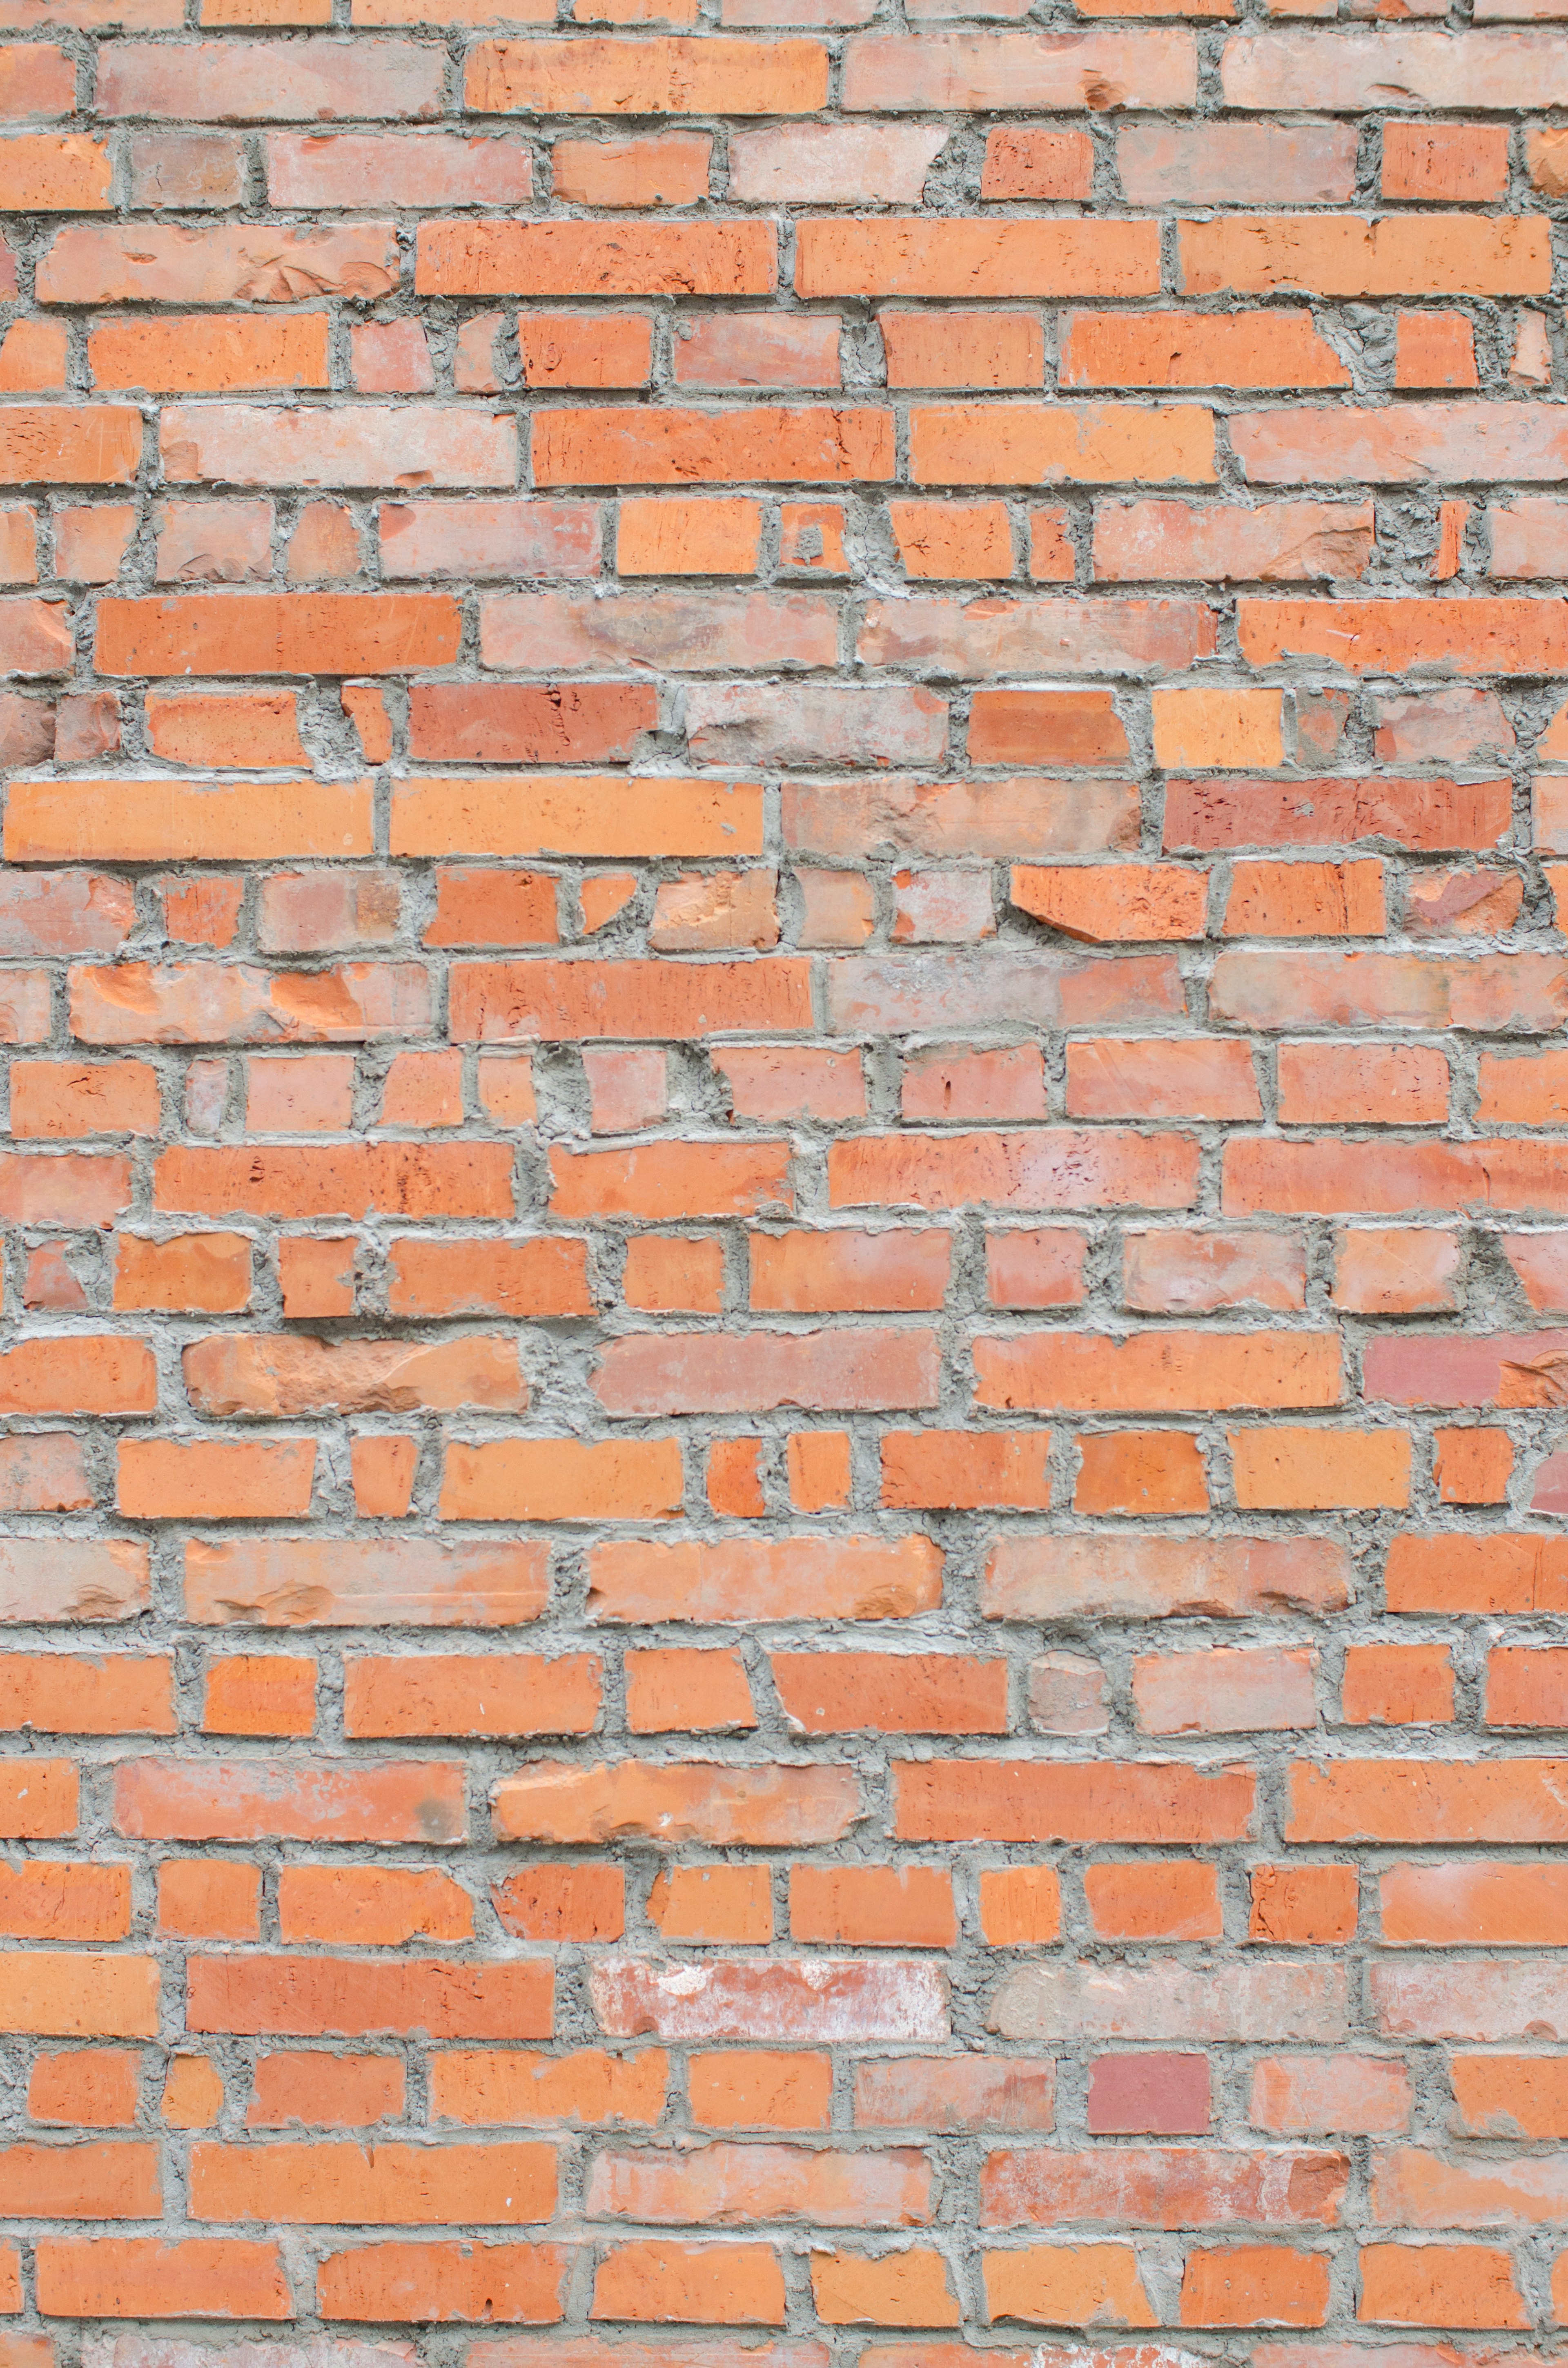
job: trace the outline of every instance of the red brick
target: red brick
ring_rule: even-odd
[[[1096,1936],[1108,1941],[1215,1940],[1223,1930],[1215,1869],[1197,1862],[1176,1861],[1158,1865],[1135,1862],[1095,1864],[1085,1871],[1085,1885],[1091,1921]]]
[[[1207,1511],[1209,1504],[1203,1459],[1195,1438],[1179,1430],[1085,1434],[1079,1439],[1080,1470],[1074,1495],[1074,1510],[1092,1514],[1176,1514]]]
[[[798,1866],[791,1869],[790,1885],[790,1932],[797,1941],[851,1946],[948,1948],[956,1942],[957,1932],[950,1878],[945,1870],[915,1866],[834,1868]]]
[[[1143,2053],[1100,2055],[1091,2063],[1086,2104],[1087,2127],[1091,2135],[1204,2135],[1210,2127],[1210,2066],[1204,2055]]]

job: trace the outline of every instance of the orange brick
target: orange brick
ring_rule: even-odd
[[[633,1733],[750,1729],[757,1724],[747,1678],[737,1651],[667,1648],[627,1653],[627,1723]]]
[[[709,1452],[707,1487],[710,1503],[716,1513],[735,1518],[758,1518],[767,1509],[757,1464],[761,1442],[754,1438],[718,1440]]]
[[[653,1312],[718,1313],[723,1287],[723,1247],[718,1237],[692,1237],[638,1235],[629,1243],[623,1288],[629,1304]]]
[[[160,1867],[158,1880],[158,1918],[160,1930],[177,1937],[198,1940],[253,1940],[259,1937],[260,1877],[253,1865],[215,1860],[167,1861]]]
[[[660,1873],[655,1879],[648,1901],[648,1917],[668,1941],[767,1941],[774,1936],[768,1870],[763,1866],[676,1868]]]
[[[1079,1440],[1080,1470],[1074,1498],[1074,1511],[1094,1514],[1181,1514],[1205,1511],[1209,1504],[1203,1455],[1194,1436],[1184,1432],[1148,1431],[1083,1435]]]
[[[768,2053],[729,2050],[712,2055],[693,2055],[688,2065],[688,2089],[693,2120],[702,2127],[723,2128],[826,2129],[829,2120],[832,2089],[832,2066],[830,2057],[805,2050]]]
[[[1061,1927],[1060,1881],[1055,1869],[1048,1866],[1017,1866],[982,1871],[980,1884],[981,1925],[987,1941],[995,1947],[1019,1947],[1055,1941]]]
[[[685,500],[668,498],[624,498],[619,507],[617,534],[617,567],[622,575],[733,575],[756,573],[761,528],[761,506],[750,499]]]
[[[787,1445],[787,1468],[791,1502],[802,1512],[818,1512],[844,1508],[849,1501],[851,1474],[849,1437],[844,1432],[812,1431],[790,1433]]]
[[[1250,1939],[1281,1944],[1335,1944],[1353,1937],[1358,1918],[1358,1884],[1355,1867],[1298,1863],[1286,1866],[1259,1866],[1253,1871]]]
[[[1343,1714],[1350,1724],[1422,1725],[1449,1723],[1454,1717],[1454,1677],[1449,1646],[1438,1645],[1367,1645],[1346,1646],[1343,1688]]]
[[[1504,199],[1508,179],[1507,142],[1505,127],[1478,124],[1427,124],[1390,121],[1383,131],[1382,195],[1391,200],[1493,204]]]
[[[1158,1865],[1131,1862],[1092,1865],[1085,1871],[1085,1892],[1096,1933],[1106,1940],[1214,1940],[1223,1926],[1215,1871],[1211,1866],[1182,1861]]]
[[[1436,1433],[1436,1477],[1441,1501],[1464,1505],[1483,1505],[1505,1502],[1514,1459],[1513,1442],[1505,1431],[1485,1427],[1439,1428]]]
[[[950,1948],[958,1938],[950,1880],[947,1871],[934,1868],[856,1866],[835,1868],[798,1865],[790,1870],[790,1931],[799,1941],[855,1946]]]
[[[1407,1504],[1410,1497],[1411,1441],[1408,1433],[1393,1429],[1355,1431],[1279,1426],[1228,1434],[1237,1504],[1244,1508],[1299,1510],[1332,1507],[1364,1508]]]
[[[136,2119],[140,2063],[137,2055],[118,2049],[85,2048],[63,2054],[39,2055],[34,2062],[28,2090],[28,2113],[36,2122],[107,2128],[130,2126]]]

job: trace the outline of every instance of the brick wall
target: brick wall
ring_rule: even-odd
[[[831,0],[4,0],[0,506],[0,1020],[8,1066],[0,1429],[0,2368],[956,2368],[968,2346],[997,2363],[1425,2368],[1543,2343],[1568,2316],[1568,1873],[1567,1448],[1568,803],[1568,415],[1551,240],[1568,179],[1568,30],[1489,0],[1462,30],[1415,7],[1122,15]]]

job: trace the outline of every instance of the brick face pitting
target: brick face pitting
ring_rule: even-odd
[[[1568,2320],[1568,368],[1560,303],[1568,166],[1568,0],[1478,0],[1474,11],[1222,0],[0,0],[0,2368],[1437,2368],[1549,2359]]]

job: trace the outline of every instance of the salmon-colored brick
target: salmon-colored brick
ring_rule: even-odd
[[[58,1839],[75,1832],[78,1816],[79,1782],[77,1768],[70,1761],[52,1758],[0,1761],[0,1834],[10,1839]]]
[[[139,2320],[186,2317],[270,2320],[288,2318],[291,2298],[278,2248],[269,2242],[194,2237],[168,2242],[148,2237],[101,2238],[50,2241],[40,2244],[37,2269],[40,2309],[48,2316]]]
[[[738,1652],[712,1649],[666,1648],[628,1653],[626,1665],[628,1725],[634,1733],[748,1729],[757,1725],[750,1688]]]
[[[279,1282],[285,1316],[327,1317],[348,1315],[353,1310],[357,1244],[353,1238],[300,1236],[281,1238],[278,1246]]]
[[[709,1452],[707,1474],[707,1495],[714,1512],[733,1518],[758,1518],[767,1510],[759,1467],[762,1442],[754,1437],[718,1440]]]
[[[979,502],[890,502],[888,514],[895,542],[907,575],[916,578],[990,579],[1011,576],[1015,571],[1012,529],[1005,504]]]
[[[1382,935],[1387,922],[1382,864],[1374,859],[1346,862],[1242,860],[1235,865],[1225,914],[1224,935],[1269,938]]]
[[[1278,1057],[1280,1117],[1288,1124],[1439,1124],[1448,1115],[1449,1076],[1446,1056],[1433,1047],[1353,1043],[1281,1043]]]
[[[1364,1645],[1346,1647],[1342,1695],[1344,1718],[1350,1724],[1424,1725],[1449,1723],[1454,1716],[1454,1675],[1449,1648],[1441,1645]]]
[[[177,2054],[170,2062],[165,2078],[161,2103],[162,2119],[169,2128],[195,2129],[211,2127],[219,2118],[224,2103],[224,2089],[221,2073],[209,2056]]]
[[[171,1734],[176,1730],[171,1690],[172,1666],[166,1657],[119,1652],[101,1656],[58,1654],[0,1653],[0,1729],[30,1728],[41,1734]]]
[[[328,2055],[313,2052],[258,2055],[256,2066],[251,2102],[246,2114],[246,2128],[286,2127],[292,2123],[321,2127],[364,2127],[384,2119],[400,2119],[403,2098],[403,2065],[395,2057]]]
[[[1142,2282],[1135,2251],[1128,2244],[1090,2244],[1053,2245],[987,2252],[981,2257],[987,2309],[992,2321],[1016,2319],[1046,2326],[1101,2327],[1108,2321],[1119,2327],[1150,2327],[1156,2319]]]
[[[561,2316],[565,2254],[551,2244],[390,2243],[353,2246],[332,2254],[321,2264],[317,2283],[318,2305],[324,2318],[400,2323],[405,2320],[547,2324]]]
[[[72,1940],[101,1942],[125,1938],[131,1924],[130,1872],[125,1865],[93,1866],[28,1860],[8,1869],[0,1892],[0,1929],[13,1938]]]
[[[718,1313],[722,1302],[724,1266],[722,1243],[719,1238],[640,1235],[629,1242],[622,1286],[629,1304],[654,1312]]]
[[[551,1657],[521,1652],[512,1655],[426,1655],[411,1663],[396,1656],[366,1656],[350,1660],[345,1673],[344,1721],[348,1735],[364,1736],[524,1735],[586,1732],[593,1726],[599,1704],[600,1668],[595,1656],[581,1655]]]
[[[1236,314],[1188,313],[1073,313],[1064,323],[1060,380],[1064,386],[1334,387],[1349,385],[1349,373],[1305,313],[1282,310]]]
[[[1461,314],[1410,313],[1401,314],[1396,331],[1395,385],[1401,388],[1469,389],[1479,384],[1471,323]]]
[[[1456,1305],[1462,1251],[1457,1235],[1437,1228],[1359,1227],[1336,1236],[1334,1295],[1335,1304],[1358,1312],[1372,1314],[1414,1314],[1449,1309]]]
[[[946,1654],[927,1655],[841,1653],[831,1655],[773,1655],[772,1671],[788,1722],[804,1733],[852,1732],[860,1728],[921,1733],[1005,1732],[1006,1724],[1006,1665]]]
[[[653,2123],[665,2103],[669,2059],[657,2048],[624,2053],[588,2049],[562,2055],[517,2050],[445,2049],[430,2065],[433,2117],[470,2125]]]
[[[948,2262],[940,2252],[912,2247],[880,2258],[845,2251],[817,2257],[812,2263],[812,2293],[818,2317],[826,2325],[869,2325],[897,2328],[959,2326],[961,2317]]]
[[[565,138],[556,141],[551,151],[554,194],[573,203],[593,206],[639,208],[694,204],[708,195],[712,139],[708,133],[670,132],[651,137],[605,141]]]
[[[1013,904],[1066,937],[1093,943],[1121,941],[1147,942],[1198,938],[1204,934],[1207,884],[1201,875],[1178,866],[1127,863],[1015,867],[1009,892]]]
[[[1069,690],[1057,691],[980,689],[971,703],[969,751],[975,764],[1112,765],[1128,755],[1130,746],[1108,690]]]
[[[309,1512],[316,1451],[314,1441],[193,1441],[125,1440],[120,1446],[117,1494],[119,1509],[132,1518],[159,1520],[271,1518],[280,1513],[298,1517]]]
[[[298,730],[296,698],[293,692],[224,695],[170,692],[148,694],[145,706],[149,738],[153,753],[168,761],[199,766],[303,767],[308,761]]]
[[[278,1884],[278,1926],[284,1941],[329,1945],[399,1946],[418,1936],[445,1941],[469,1940],[472,1931],[472,1902],[460,1886],[440,1870],[295,1866],[281,1870]]]
[[[9,1952],[0,1987],[0,2026],[9,2031],[67,2038],[153,2038],[158,2027],[158,1972],[153,1959],[112,1952],[97,1954],[38,1949]],[[18,2180],[25,2180],[27,2161],[11,2157],[6,2167]],[[128,2158],[132,2177],[139,2179],[146,2159],[140,2152]],[[15,2217],[19,2207],[14,2194],[7,2202],[7,2215]],[[123,2216],[105,2211],[88,2211],[87,2217]],[[48,2203],[38,2217],[55,2216]],[[38,2192],[22,2186],[17,2192],[29,2196]]]
[[[1412,2084],[1403,2062],[1387,2057],[1319,2055],[1264,2058],[1257,2063],[1253,2078],[1249,2116],[1255,2126],[1291,2136],[1326,2131],[1383,2135],[1401,2132],[1407,2126],[1412,2104]]]

